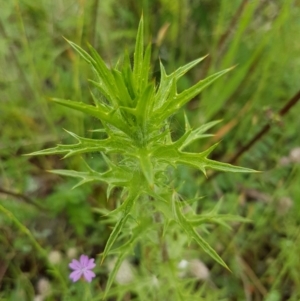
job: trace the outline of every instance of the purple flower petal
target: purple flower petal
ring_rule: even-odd
[[[87,255],[82,254],[79,259],[79,261],[75,259],[73,259],[69,266],[72,270],[75,270],[69,275],[70,279],[74,282],[78,281],[82,276],[87,282],[91,282],[94,277],[96,276],[94,272],[90,271],[97,265],[94,263],[95,259],[93,258],[90,259]]]
[[[70,275],[69,278],[72,279],[73,283],[74,282],[78,281],[81,277],[82,275],[82,271],[80,270],[75,270],[77,271],[73,271]]]
[[[90,260],[89,258],[88,264],[86,266],[87,269],[91,269],[95,268],[96,264],[95,265],[94,260],[96,259],[92,258]]]
[[[87,282],[91,282],[92,281],[92,277],[93,278],[96,276],[95,273],[89,270],[85,270],[84,272],[83,270],[83,275],[85,279]]]
[[[87,266],[89,260],[88,256],[84,255],[81,255],[80,258],[80,263],[82,268]]]
[[[71,263],[69,265],[70,268],[74,270],[80,269],[81,267],[81,265],[79,261],[75,259],[73,259]]]

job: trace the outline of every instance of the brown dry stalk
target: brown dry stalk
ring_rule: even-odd
[[[231,158],[228,163],[232,164],[236,162],[240,156],[250,149],[253,145],[261,139],[264,135],[268,133],[271,128],[271,124],[267,124],[245,145],[240,148]],[[296,105],[300,98],[300,89],[287,103],[278,113],[278,116],[283,117],[292,107]]]
[[[5,188],[0,187],[0,194],[4,194],[9,195],[22,200],[28,204],[35,206],[37,209],[45,211],[46,209],[38,204],[39,203],[34,202],[32,199],[27,196],[23,194],[18,193],[4,189]]]
[[[217,45],[216,49],[218,49],[219,53],[222,52],[223,47],[231,32],[238,22],[243,12],[247,5],[249,0],[243,0],[240,4],[231,20],[229,25],[228,25],[227,29],[220,37],[217,43]],[[204,61],[203,70],[203,76],[205,77],[209,69],[212,62],[212,57],[210,56]]]
[[[271,128],[271,124],[267,124],[245,145],[240,148],[227,162],[231,164],[233,164],[246,152],[257,142],[266,134],[268,133]],[[284,117],[284,116],[291,108],[295,106],[300,99],[300,89],[286,104],[277,114],[280,117]],[[209,175],[208,179],[206,180],[208,181],[212,180],[215,176],[219,174],[218,172],[212,171]]]

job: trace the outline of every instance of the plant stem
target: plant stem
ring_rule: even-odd
[[[37,251],[40,255],[46,262],[49,269],[53,271],[53,275],[57,278],[62,285],[63,289],[66,290],[67,288],[66,282],[60,272],[54,265],[50,263],[48,259],[47,252],[36,240],[28,228],[21,223],[13,214],[13,213],[8,210],[0,204],[0,212],[4,213],[17,227],[20,231],[26,235],[34,246]]]
[[[236,153],[229,161],[231,164],[236,162],[241,155],[247,151],[257,142],[271,129],[271,124],[267,124],[245,145],[240,148]],[[300,99],[300,89],[287,103],[278,113],[278,116],[282,117],[294,106],[295,106]]]

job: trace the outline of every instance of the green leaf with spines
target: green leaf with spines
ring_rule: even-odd
[[[35,155],[33,156],[42,155],[46,155],[65,154],[64,159],[76,155],[92,152],[118,153],[128,154],[134,154],[134,149],[131,142],[124,139],[122,143],[117,140],[110,137],[103,139],[93,139],[81,137],[69,131],[64,130],[69,134],[75,138],[79,143],[66,145],[67,144],[59,144],[55,147],[47,149],[42,150],[28,154],[26,155]]]
[[[172,107],[177,109],[179,105],[181,107],[196,96],[203,90],[211,84],[216,80],[233,69],[233,66],[232,68],[228,68],[226,69],[213,74],[204,79],[199,81],[198,83],[182,92],[176,96],[176,98],[172,100],[170,104],[170,108],[173,108]]]
[[[153,102],[154,88],[153,84],[148,84],[148,85],[143,92],[143,93],[139,99],[136,108],[136,115],[138,119],[139,124],[143,127],[147,124],[148,118],[149,115],[150,117]]]
[[[175,77],[176,81],[177,80],[185,74],[191,69],[204,60],[208,55],[205,56],[200,58],[199,58],[190,62],[185,65],[180,67],[175,71],[173,73],[168,76],[172,77]]]
[[[188,221],[182,213],[180,208],[179,203],[177,200],[173,199],[172,202],[172,208],[175,219],[190,238],[194,239],[201,248],[216,261],[224,267],[229,270],[231,270],[229,268],[219,255],[216,252],[200,235],[193,227]]]
[[[132,69],[129,55],[127,51],[125,51],[125,54],[123,60],[123,64],[121,69],[122,75],[123,78],[129,93],[131,97],[131,99],[135,100],[137,95],[136,87],[135,87]],[[134,104],[135,106],[135,101]]]
[[[177,93],[177,80],[193,67],[202,61],[205,57],[195,60],[167,75],[164,66],[160,62],[161,76],[160,82],[157,87],[154,82],[149,80],[151,48],[150,43],[144,54],[143,17],[139,24],[135,47],[133,68],[131,65],[128,53],[125,54],[123,61],[119,61],[114,68],[109,68],[93,47],[88,46],[90,54],[74,43],[68,41],[85,61],[90,64],[96,75],[96,80],[89,80],[99,91],[103,97],[99,99],[91,92],[95,106],[90,105],[79,102],[60,99],[52,100],[66,107],[71,108],[97,118],[101,121],[103,127],[102,131],[107,133],[107,138],[98,140],[94,139],[83,138],[69,132],[77,141],[76,145],[59,145],[55,148],[33,153],[34,155],[49,154],[65,154],[65,158],[73,155],[91,152],[118,153],[116,165],[107,156],[103,156],[109,167],[108,171],[99,173],[88,167],[88,172],[83,172],[59,170],[53,172],[62,175],[70,176],[82,179],[77,186],[87,182],[96,181],[105,181],[108,185],[108,195],[115,186],[123,189],[120,198],[126,200],[110,214],[119,218],[109,238],[103,254],[103,260],[110,252],[115,242],[121,235],[122,229],[127,222],[135,205],[135,201],[144,194],[152,197],[164,205],[155,207],[164,213],[167,223],[174,219],[185,230],[189,237],[193,239],[211,256],[222,265],[226,267],[224,262],[198,233],[194,227],[210,221],[227,226],[226,222],[231,216],[213,214],[191,218],[187,215],[182,215],[180,203],[174,200],[171,204],[163,200],[170,190],[165,187],[168,174],[164,172],[170,166],[176,168],[178,164],[190,165],[199,169],[205,174],[207,168],[224,171],[239,172],[256,172],[253,170],[215,161],[207,158],[217,144],[200,153],[185,152],[182,150],[198,139],[210,136],[204,133],[219,121],[208,123],[196,129],[192,129],[185,115],[185,132],[177,141],[172,141],[169,118],[196,96],[205,88],[232,69],[225,69],[206,78],[180,93]],[[168,204],[173,209],[173,216],[167,213]]]
[[[100,79],[97,81],[96,81],[89,79],[88,81],[96,88],[97,88],[102,95],[108,100],[109,104],[108,106],[106,103],[106,107],[110,109],[116,108],[118,106],[112,106],[110,102],[109,103],[110,98],[110,94],[109,93],[106,89],[106,88],[103,84],[102,80]],[[97,100],[95,103],[98,107],[98,104],[102,105],[100,106],[104,105],[103,102],[98,99]],[[93,98],[95,99],[94,96]]]
[[[232,70],[232,67],[227,69],[223,70],[212,75],[200,81],[192,87],[187,89],[179,94],[177,94],[174,96],[168,97],[164,104],[153,113],[157,116],[157,121],[161,122],[177,112],[184,105],[191,100],[212,83],[223,75]]]
[[[76,52],[78,52],[83,59],[87,62],[92,65],[92,67],[98,76],[98,78],[100,81],[100,86],[102,82],[102,88],[105,92],[107,98],[112,104],[115,108],[117,105],[117,100],[114,91],[114,89],[116,86],[113,80],[115,80],[114,79],[106,65],[102,59],[93,47],[89,45],[89,49],[92,54],[92,56],[90,55],[78,45],[66,39],[66,40]]]
[[[49,172],[60,175],[78,178],[82,179],[79,183],[74,186],[73,189],[86,183],[95,181],[104,182],[108,184],[117,186],[122,187],[126,187],[130,186],[130,181],[132,176],[130,172],[125,170],[118,167],[119,168],[114,168],[109,170],[103,173],[95,172],[97,171],[80,172],[72,170],[49,170]]]
[[[168,96],[169,92],[172,82],[173,78],[170,80],[169,80],[164,67],[161,61],[160,62],[160,83],[157,92],[155,96],[154,109],[156,109],[162,106]]]
[[[189,132],[189,134],[186,138],[185,140],[179,148],[179,150],[181,150],[183,149],[193,142],[197,140],[212,136],[214,135],[206,134],[202,134],[204,133],[209,129],[219,123],[222,120],[218,120],[216,121],[210,122],[203,125],[196,129]],[[189,125],[186,124],[186,132],[190,131],[189,130],[190,129]],[[188,127],[189,129],[187,129]]]
[[[217,143],[205,151],[198,153],[193,153],[183,152],[178,149],[178,143],[180,149],[182,141],[179,138],[179,142],[176,142],[170,145],[168,145],[157,147],[154,153],[154,157],[159,161],[166,162],[171,165],[175,166],[178,164],[183,164],[192,166],[197,168],[203,172],[206,176],[206,168],[209,168],[222,171],[239,172],[245,172],[249,173],[258,172],[256,170],[235,166],[227,163],[223,163],[213,160],[207,159],[207,156],[217,147],[218,143]]]
[[[148,151],[142,148],[139,154],[139,158],[141,169],[150,187],[153,187],[154,185],[154,174],[153,165],[151,159],[151,157]]]
[[[143,80],[143,73],[142,75],[143,67],[143,53],[144,53],[143,49],[144,45],[144,41],[143,37],[144,35],[143,30],[144,32],[144,26],[143,17],[141,17],[138,29],[136,40],[134,55],[134,56],[133,77],[138,94],[138,96],[141,91]]]
[[[117,259],[112,270],[109,274],[109,275],[105,288],[104,297],[104,299],[111,287],[118,271],[121,265],[125,258],[131,254],[133,254],[133,249],[136,242],[141,236],[145,234],[146,230],[148,229],[151,222],[151,220],[145,219],[141,220],[140,220],[139,224],[133,229],[132,234],[129,240],[120,247],[116,249],[111,250],[112,254],[116,253],[118,254]]]
[[[112,72],[114,76],[115,80],[117,84],[117,88],[120,96],[119,99],[119,106],[132,107],[133,107],[134,103],[129,93],[128,89],[125,84],[123,76],[121,72],[116,70],[113,70]]]
[[[160,107],[166,102],[166,98],[168,97],[171,87],[176,85],[177,80],[192,68],[205,59],[207,56],[200,58],[193,61],[179,68],[175,71],[169,75],[167,75],[164,67],[162,63],[160,61],[160,66],[161,76],[160,83],[157,94],[155,100],[155,108],[159,108]]]
[[[221,225],[228,228],[229,229],[231,229],[230,224],[229,226],[228,222],[235,222],[250,223],[254,222],[250,219],[239,216],[230,214],[220,214],[219,212],[223,203],[223,199],[220,199],[215,206],[210,212],[205,213],[205,212],[200,214],[202,215],[196,215],[195,213],[195,209],[193,210],[192,215],[193,216],[188,216],[187,219],[190,224],[195,227],[205,224],[210,224],[212,223]]]
[[[97,71],[99,75],[99,79],[103,82],[109,94],[109,96],[108,100],[112,103],[114,107],[118,107],[118,98],[116,93],[115,92],[117,88],[117,86],[113,76],[110,69],[106,66],[106,64],[98,53],[92,46],[88,44],[89,49],[94,60],[96,64],[92,66],[97,70]]]
[[[98,104],[97,107],[90,105],[85,104],[81,102],[77,102],[69,100],[59,99],[55,98],[51,98],[52,101],[64,106],[81,112],[97,118],[110,124],[119,129],[125,133],[130,135],[131,133],[130,129],[126,125],[122,119],[122,117],[116,112],[118,111],[111,111],[106,107],[103,105]]]
[[[255,170],[247,168],[237,166],[226,163],[221,162],[205,158],[205,166],[212,169],[221,171],[226,172],[234,172],[245,173],[259,173],[260,171]]]
[[[106,283],[103,298],[104,299],[106,298],[108,293],[119,270],[123,261],[124,261],[129,252],[125,249],[125,245],[127,248],[127,244],[123,245],[123,252],[119,252],[117,258],[118,259],[114,262],[114,266],[112,270],[110,271],[109,276]]]
[[[94,65],[96,65],[96,63],[92,57],[88,53],[75,43],[65,38],[65,39],[76,52],[82,57],[85,61],[93,66]]]
[[[148,85],[148,78],[150,70],[151,52],[151,44],[149,43],[146,49],[143,61],[142,71],[142,75],[141,90],[144,90]]]
[[[217,214],[213,215],[205,214],[201,214],[200,216],[196,216],[192,218],[189,218],[188,221],[193,227],[203,224],[211,223],[218,224],[226,225],[227,223],[226,224],[227,221],[232,222],[237,222],[250,223],[254,222],[250,219],[235,215],[227,214]]]
[[[192,132],[191,128],[190,130],[187,130],[179,139],[172,143],[172,146],[179,150],[181,150],[182,149],[184,144],[190,136]]]
[[[114,227],[112,232],[111,233],[105,246],[105,248],[102,254],[102,263],[107,256],[114,243],[118,237],[129,217],[131,210],[133,207],[136,200],[140,195],[140,191],[139,193],[136,188],[129,191],[128,195],[124,203],[123,207],[122,205],[123,211],[123,212],[122,216]]]

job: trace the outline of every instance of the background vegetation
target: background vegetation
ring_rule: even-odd
[[[224,120],[214,128],[216,135],[194,145],[194,151],[199,151],[219,140],[223,140],[214,153],[216,159],[263,171],[261,174],[238,175],[234,174],[210,174],[207,179],[187,168],[181,168],[174,184],[185,197],[204,196],[198,202],[198,212],[210,211],[222,197],[221,212],[241,215],[253,220],[252,224],[233,224],[231,231],[218,226],[213,228],[208,240],[231,268],[231,274],[197,248],[193,251],[194,257],[181,259],[194,261],[194,288],[204,300],[268,300],[300,300],[299,260],[300,248],[299,228],[300,214],[300,135],[300,109],[298,104],[300,84],[300,2],[296,0],[235,0],[203,1],[163,0],[124,1],[108,0],[66,0],[46,1],[14,0],[0,2],[0,118],[1,122],[0,159],[0,231],[0,300],[47,300],[83,300],[63,296],[56,290],[46,262],[57,263],[66,278],[66,284],[72,293],[72,284],[68,282],[68,263],[76,254],[87,253],[95,258],[102,252],[111,228],[92,208],[115,209],[117,197],[106,200],[106,187],[100,184],[90,184],[71,191],[75,181],[47,173],[47,169],[62,168],[80,169],[82,164],[79,156],[62,161],[59,156],[27,157],[21,155],[70,140],[62,129],[68,129],[82,136],[89,136],[90,130],[98,126],[97,121],[48,102],[49,96],[90,102],[89,86],[86,79],[90,74],[89,68],[64,40],[63,36],[85,48],[87,41],[99,51],[108,64],[114,64],[125,48],[132,54],[138,22],[143,10],[147,40],[153,43],[153,77],[159,82],[159,58],[163,60],[168,72],[194,59],[209,54],[206,60],[187,74],[179,83],[181,91],[209,74],[236,64],[236,68],[211,86],[184,109],[195,127],[212,120]],[[118,300],[135,300],[130,285],[119,282],[114,288],[123,287]],[[98,268],[97,275],[101,278],[96,288],[103,289],[109,270],[109,263]],[[173,119],[174,136],[180,135],[184,129],[183,114]],[[95,153],[86,158],[95,169],[104,165],[100,154]],[[138,255],[126,263],[133,269],[139,262]],[[53,293],[48,295],[42,292],[49,284]],[[35,242],[42,246],[42,250],[36,250]],[[199,261],[202,266],[202,275],[199,271]]]

